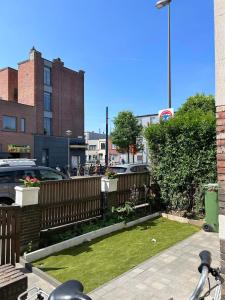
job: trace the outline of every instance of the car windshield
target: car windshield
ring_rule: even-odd
[[[110,167],[110,171],[117,173],[125,173],[127,169],[128,168],[122,167]]]

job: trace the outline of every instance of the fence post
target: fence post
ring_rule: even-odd
[[[32,194],[32,190],[30,191],[29,200],[30,201],[23,201],[23,195],[21,195],[21,186],[19,191],[16,186],[15,188],[16,192],[16,197],[15,204],[20,206],[21,208],[20,221],[21,219],[20,228],[20,253],[22,253],[26,251],[32,251],[38,249],[40,240],[41,220],[41,210],[36,198]],[[33,192],[36,193],[36,191]]]
[[[110,193],[106,192],[101,192],[101,209],[100,207],[101,215],[102,219],[105,220],[107,214],[108,206],[108,194]]]

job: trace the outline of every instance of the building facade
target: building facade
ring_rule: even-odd
[[[41,53],[34,48],[32,48],[29,54],[29,59],[18,63],[18,70],[10,68],[5,68],[0,70],[0,156],[5,157],[29,157],[36,158],[39,165],[44,165],[54,167],[57,165],[64,166],[68,165],[68,148],[70,148],[70,165],[74,166],[84,162],[85,158],[84,125],[84,72],[71,70],[65,67],[63,62],[58,58],[51,61],[43,58]],[[66,133],[69,129],[72,134],[68,137]]]
[[[216,123],[217,139],[217,170],[219,186],[219,228],[221,267],[222,273],[225,278],[225,87],[224,89],[225,83],[225,1],[218,0],[214,0],[214,8],[215,30],[215,63],[216,71],[216,93],[215,97],[216,101]],[[221,299],[225,300],[225,287],[223,283],[222,294]]]
[[[104,134],[92,132],[85,132],[85,140],[87,145],[86,154],[86,163],[91,164],[99,163],[103,165],[105,164],[106,146],[106,135]],[[121,154],[116,150],[116,146],[112,144],[111,140],[109,138],[108,143],[108,147],[109,163],[113,164],[117,164],[121,162]]]
[[[86,153],[86,163],[89,164],[94,164],[99,163],[103,165],[105,164],[106,146],[106,135],[104,134],[92,132],[85,132],[85,141],[87,145]]]

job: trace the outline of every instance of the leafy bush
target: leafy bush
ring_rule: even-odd
[[[152,175],[160,186],[161,198],[166,208],[174,210],[198,211],[203,205],[203,184],[215,182],[216,178],[216,139],[215,108],[214,97],[197,94],[196,96],[190,97],[184,105],[179,109],[174,118],[166,122],[161,122],[158,124],[150,125],[145,131],[145,135],[149,145],[149,152],[151,161]]]
[[[135,211],[135,204],[131,202],[127,201],[123,206],[120,206],[116,208],[114,207],[112,207],[112,214],[114,214],[118,220],[119,221],[123,221],[127,222],[132,215],[134,215]]]

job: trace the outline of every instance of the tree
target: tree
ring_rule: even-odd
[[[140,122],[135,117],[132,112],[128,111],[121,111],[123,112],[119,112],[117,117],[115,118],[113,122],[115,127],[112,133],[111,134],[112,143],[116,145],[119,149],[119,151],[123,151],[128,153],[128,164],[129,162],[129,150],[131,145],[135,145],[136,143],[136,138],[140,136],[142,129],[142,125],[138,123]]]
[[[161,193],[161,198],[167,208],[174,210],[198,211],[203,205],[203,185],[212,182],[216,182],[216,133],[215,110],[215,102],[213,96],[206,96],[203,94],[198,94],[187,99],[186,103],[179,109],[173,118],[166,122],[161,122],[158,124],[150,125],[145,131],[145,135],[149,145],[149,148],[152,172],[160,187]]]

